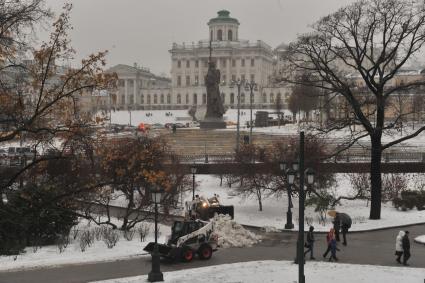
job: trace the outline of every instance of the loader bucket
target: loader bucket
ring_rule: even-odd
[[[216,213],[218,214],[229,215],[233,220],[234,216],[234,206],[219,206],[217,207],[210,207],[209,210],[209,217],[212,218]]]
[[[170,250],[171,252],[172,248],[164,244],[159,244],[158,242],[158,251],[160,255],[160,256],[164,257],[168,257],[170,254]],[[154,248],[155,244],[154,242],[151,242],[147,244],[143,250],[150,253],[153,253]]]

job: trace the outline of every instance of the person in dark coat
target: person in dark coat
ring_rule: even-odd
[[[315,259],[313,255],[314,243],[315,242],[314,235],[313,230],[314,232],[314,227],[310,226],[308,234],[307,232],[306,247],[308,248],[304,253],[304,257],[309,251],[310,253],[310,259],[313,260]]]
[[[404,235],[402,240],[403,254],[403,265],[408,266],[407,261],[410,257],[411,256],[410,251],[410,241],[408,235],[409,237],[409,231],[405,231],[405,235]]]
[[[334,223],[334,225],[336,240],[340,242],[339,233],[340,228],[343,236],[343,245],[346,246],[347,244],[346,235],[352,223],[351,217],[347,214],[345,213],[341,213],[337,212],[335,216]]]

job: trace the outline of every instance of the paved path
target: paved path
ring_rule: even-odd
[[[55,283],[86,282],[96,280],[108,279],[147,274],[151,268],[151,261],[149,256],[132,259],[101,263],[65,266],[56,268],[48,268],[15,272],[0,272],[0,283]],[[264,234],[265,238],[263,242],[250,248],[237,248],[221,249],[215,253],[209,262],[196,259],[190,263],[174,263],[162,262],[161,271],[168,271],[212,265],[245,261],[264,260],[293,260],[295,253],[296,233],[286,232]],[[341,251],[337,255],[341,263],[370,264],[393,266],[399,266],[395,261],[394,251],[395,245],[395,238],[400,228],[379,231],[355,233],[348,234],[348,247],[340,246]],[[425,246],[413,242],[414,237],[425,234],[425,225],[415,225],[408,227],[404,227],[403,230],[409,230],[412,248],[412,257],[410,261],[411,268],[416,267],[425,268]],[[316,248],[315,255],[318,260],[323,260],[322,255],[325,249],[325,235],[317,233],[316,238]],[[308,261],[305,268],[308,269]]]

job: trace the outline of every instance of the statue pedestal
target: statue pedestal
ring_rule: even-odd
[[[205,118],[205,119],[200,121],[200,128],[203,129],[207,130],[210,129],[224,129],[226,128],[226,124],[224,120],[221,118]]]

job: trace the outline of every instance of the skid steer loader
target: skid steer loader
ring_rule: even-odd
[[[206,222],[199,220],[191,220],[187,221],[175,221],[171,229],[171,234],[166,244],[158,244],[158,251],[161,257],[167,258],[173,260],[179,260],[189,262],[193,259],[196,254],[198,255],[200,259],[206,260],[211,258],[213,252],[217,250],[217,243],[218,237],[214,233],[214,222]],[[152,254],[154,250],[155,242],[151,242],[143,249]]]
[[[215,214],[229,215],[233,220],[234,216],[234,206],[225,206],[220,204],[218,196],[215,193],[212,198],[206,198],[202,196],[196,196],[194,200],[186,202],[186,213],[187,213],[186,217],[189,217],[193,219],[200,219],[206,221],[214,217]]]

